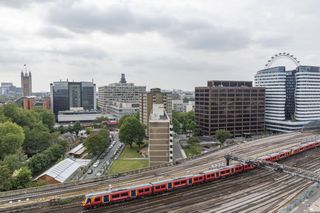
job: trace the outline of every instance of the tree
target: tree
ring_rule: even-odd
[[[23,147],[27,155],[30,156],[43,151],[49,147],[50,145],[50,136],[49,129],[41,123],[39,123],[32,129],[26,128],[25,131],[25,140],[23,144]]]
[[[109,144],[109,134],[108,130],[103,128],[104,129],[99,130],[99,132],[93,133],[87,138],[84,141],[84,145],[87,149],[89,153],[95,154],[95,155],[103,151]]]
[[[0,191],[5,191],[10,190],[12,186],[11,183],[11,173],[7,165],[0,165]]]
[[[83,128],[78,120],[77,122],[75,122],[73,126],[69,126],[68,130],[71,132],[75,132],[77,136],[78,134]]]
[[[38,108],[33,109],[34,114],[35,113],[39,116],[39,120],[51,131],[53,131],[54,126],[55,122],[55,118],[54,114],[50,111],[46,109],[38,107]]]
[[[196,129],[195,116],[194,111],[189,111],[191,112],[173,112],[173,119],[172,117],[173,124],[173,128],[176,133],[187,133],[191,132],[194,134]]]
[[[218,130],[215,132],[215,136],[218,141],[219,141],[222,146],[223,146],[224,142],[229,138],[230,138],[231,135],[229,131],[223,130]]]
[[[0,123],[0,160],[5,159],[3,158],[7,155],[16,153],[21,147],[22,144],[25,138],[25,136],[22,128],[16,124],[15,124],[11,122],[6,122],[4,123]]]
[[[13,186],[16,190],[17,189],[25,188],[31,185],[32,178],[32,174],[31,170],[27,167],[21,167],[20,169],[15,171],[13,174]]]
[[[6,165],[12,174],[16,169],[17,169],[21,167],[22,165],[22,153],[16,153],[18,154],[13,154],[7,155],[4,159],[0,164],[1,165]]]
[[[126,119],[125,120],[121,126],[120,130],[119,135],[120,140],[126,144],[129,144],[132,149],[132,144],[135,142],[140,147],[144,138],[145,134],[144,126],[141,124],[137,118],[131,116]]]
[[[125,115],[121,117],[118,123],[118,128],[120,129],[122,125],[126,119],[132,117],[132,115]]]

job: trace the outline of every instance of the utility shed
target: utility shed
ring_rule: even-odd
[[[87,166],[90,161],[91,160],[78,159],[74,159],[66,158],[55,165],[37,177],[35,180],[39,180],[38,179],[46,181],[49,184],[62,183],[66,181],[72,177],[75,173],[77,171],[82,167]]]
[[[86,151],[86,147],[84,147],[83,143],[82,143],[78,145],[68,152],[69,155],[74,157],[77,158],[81,158],[84,154]]]

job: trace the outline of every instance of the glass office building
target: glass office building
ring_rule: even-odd
[[[50,94],[51,98],[51,108],[55,115],[57,115],[59,111],[66,111],[72,108],[77,108],[81,107],[85,110],[96,110],[96,85],[91,82],[75,82],[62,81],[58,82],[55,82],[51,84]]]
[[[266,129],[274,131],[289,132],[301,129],[304,125],[313,120],[320,120],[320,67],[310,66],[299,66],[294,70],[287,71],[283,65],[278,67],[274,67],[258,71],[255,77],[255,82],[256,86],[265,88],[266,90],[265,105],[266,103],[265,112],[265,121]]]

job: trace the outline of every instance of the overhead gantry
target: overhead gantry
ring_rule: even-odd
[[[281,172],[292,175],[292,176],[296,176],[316,182],[320,183],[320,174],[310,171],[295,167],[288,166],[283,164],[280,164],[275,162],[263,160],[264,159],[245,158],[238,156],[237,156],[230,153],[224,156],[225,157],[227,161],[227,165],[229,164],[230,160],[232,160],[240,162],[244,164],[248,164],[259,168],[266,168],[271,169],[278,172]]]

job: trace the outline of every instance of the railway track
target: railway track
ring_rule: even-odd
[[[312,184],[312,182],[302,179],[281,173],[277,173],[270,170],[258,169],[249,172],[193,187],[182,189],[167,193],[126,202],[113,204],[109,206],[90,210],[88,212],[139,212],[172,212],[176,213],[191,212],[275,212],[291,199],[300,193]],[[320,169],[319,148],[280,162],[289,165],[298,164],[295,166],[315,171]],[[36,212],[86,212],[81,207],[79,202],[75,202],[63,207],[51,207],[50,209],[33,211]]]
[[[266,138],[231,147],[206,155],[202,156],[199,158],[190,160],[178,165],[147,171],[142,173],[119,178],[108,180],[102,180],[83,183],[79,183],[78,185],[73,185],[66,187],[50,190],[46,189],[29,193],[28,194],[12,195],[5,196],[0,193],[0,207],[7,207],[9,201],[21,199],[22,200],[28,198],[30,199],[29,203],[42,201],[48,200],[55,196],[63,197],[82,194],[92,191],[105,190],[109,184],[113,184],[115,182],[119,182],[114,186],[136,184],[140,182],[145,182],[160,176],[164,179],[170,177],[182,175],[188,173],[196,173],[208,169],[212,163],[220,162],[224,161],[223,156],[228,152],[232,152],[236,154],[245,154],[249,156],[253,156],[262,155],[266,153],[292,146],[301,142],[305,138],[314,134],[312,133],[292,133],[275,137]]]

